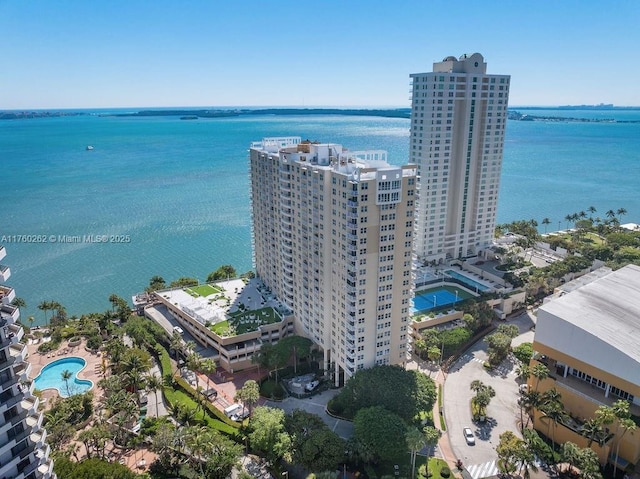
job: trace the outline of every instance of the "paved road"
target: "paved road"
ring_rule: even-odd
[[[482,365],[487,359],[486,344],[483,340],[474,345],[456,362],[452,366],[445,382],[444,393],[444,406],[447,428],[452,448],[456,456],[461,459],[468,469],[474,466],[491,462],[496,458],[495,448],[499,441],[499,435],[508,430],[518,433],[519,409],[517,405],[518,389],[515,373],[516,365],[507,359],[495,371],[487,371]],[[485,424],[473,424],[471,417],[470,399],[473,393],[469,388],[470,383],[477,379],[494,388],[496,393],[487,410],[489,417]],[[514,346],[524,342],[532,342],[533,336],[531,329],[535,319],[531,313],[524,313],[507,323],[518,325],[521,334],[512,341]],[[462,432],[464,427],[470,427],[475,434],[475,446],[467,445]]]
[[[293,397],[289,397],[282,401],[267,401],[264,405],[284,410],[287,414],[296,409],[301,409],[319,416],[329,427],[333,431],[341,437],[347,439],[353,435],[353,423],[335,418],[330,416],[326,413],[326,405],[331,398],[341,391],[340,390],[330,389],[323,392],[310,398],[304,399],[300,399]]]

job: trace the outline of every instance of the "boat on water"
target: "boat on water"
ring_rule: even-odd
[[[86,148],[87,151],[93,150],[95,148],[91,145],[88,145]]]

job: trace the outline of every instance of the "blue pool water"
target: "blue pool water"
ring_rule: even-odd
[[[459,273],[453,270],[446,270],[445,273],[451,277],[460,281],[471,287],[472,289],[476,289],[476,287],[478,291],[487,291],[491,289],[491,288],[470,278],[467,276]]]
[[[93,381],[78,379],[77,374],[85,367],[86,363],[84,359],[77,357],[69,357],[56,360],[46,365],[35,379],[35,387],[40,390],[49,389],[56,389],[61,397],[69,397],[69,395],[81,394],[93,388]],[[68,382],[68,388],[62,377],[63,371],[70,371],[72,375]]]
[[[439,288],[423,292],[424,293],[417,293],[413,299],[415,312],[428,311],[440,307],[453,304],[464,299],[466,299],[460,295],[456,296],[455,294],[443,288]]]

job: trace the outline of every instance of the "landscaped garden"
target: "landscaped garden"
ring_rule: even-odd
[[[193,286],[185,289],[187,293],[194,297],[203,296],[201,297],[206,297],[214,294],[218,294],[223,293],[223,290],[213,285],[207,284],[197,286]]]
[[[221,321],[209,327],[212,331],[220,336],[233,336],[255,331],[261,326],[278,322],[282,320],[273,307],[267,307],[252,311],[238,311],[229,314],[229,320]]]

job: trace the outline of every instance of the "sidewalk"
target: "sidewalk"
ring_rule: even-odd
[[[433,416],[434,426],[441,431],[441,436],[438,442],[438,448],[442,457],[447,463],[452,472],[458,471],[456,464],[457,458],[454,453],[449,438],[449,432],[442,430],[440,422],[440,413],[439,400],[435,400],[433,408]],[[440,389],[444,392],[444,383],[446,379],[446,374],[439,368],[435,376],[433,379],[436,385],[437,391]],[[443,405],[444,403],[444,397],[443,399]]]

